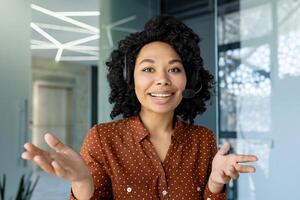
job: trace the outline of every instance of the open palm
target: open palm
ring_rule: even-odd
[[[57,176],[72,182],[77,182],[91,179],[91,176],[87,167],[79,154],[69,147],[57,139],[53,134],[47,133],[44,138],[46,142],[54,151],[50,152],[44,150],[39,148],[33,144],[27,142],[24,146],[26,150],[22,155],[22,158],[28,160],[32,160],[46,172]]]

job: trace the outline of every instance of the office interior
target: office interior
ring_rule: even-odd
[[[86,133],[94,124],[112,121],[109,115],[112,107],[108,102],[109,88],[106,78],[106,61],[110,52],[115,48],[119,40],[131,33],[141,30],[145,22],[155,15],[166,14],[176,16],[193,29],[201,38],[200,46],[205,66],[215,77],[216,83],[215,95],[206,113],[196,118],[195,123],[209,127],[216,135],[219,144],[229,140],[233,153],[257,155],[259,159],[254,165],[257,170],[255,174],[242,174],[238,180],[232,181],[227,185],[227,200],[259,200],[300,199],[300,195],[297,191],[300,174],[299,167],[300,125],[299,121],[300,105],[300,0],[114,0],[53,0],[49,1],[41,0],[22,1],[16,0],[0,0],[0,115],[0,183],[3,183],[3,175],[6,174],[6,199],[16,196],[21,176],[25,174],[28,181],[33,181],[39,179],[30,199],[35,200],[68,199],[70,192],[70,183],[47,174],[34,165],[20,158],[24,143],[29,141],[45,149],[50,149],[43,141],[44,132],[53,132],[64,142],[78,151]]]

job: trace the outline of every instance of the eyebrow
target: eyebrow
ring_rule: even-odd
[[[139,65],[143,63],[143,62],[154,63],[156,62],[152,59],[143,59],[139,64]],[[170,64],[172,64],[178,62],[182,64],[182,61],[179,59],[172,59],[174,60],[170,60],[169,63]]]

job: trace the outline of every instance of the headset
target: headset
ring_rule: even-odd
[[[123,78],[129,86],[131,82],[131,75],[132,77],[131,71],[129,67],[127,67],[127,57],[126,52],[124,56],[124,61],[123,74]]]
[[[195,91],[194,89],[185,89],[182,93],[183,98],[187,99],[191,99],[195,97],[202,89],[202,81],[199,76],[199,74],[200,70],[198,69],[195,71],[197,72],[192,75],[191,79],[192,87],[194,84],[195,86],[197,82],[200,82],[201,84],[198,90]],[[123,76],[124,82],[125,80],[127,84],[130,85],[132,77],[131,78],[132,74],[130,69],[127,65],[127,57],[125,53],[124,58]]]
[[[200,86],[196,91],[193,89],[189,88],[184,90],[182,93],[183,98],[187,99],[191,99],[195,97],[197,93],[198,94],[202,89],[202,81],[200,77],[199,76],[200,71],[198,68],[195,73],[192,75],[191,80],[191,86],[195,86],[199,81],[201,85]]]

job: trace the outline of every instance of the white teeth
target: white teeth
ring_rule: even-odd
[[[168,97],[172,95],[172,93],[162,94],[160,94],[150,93],[151,96],[158,97]]]

